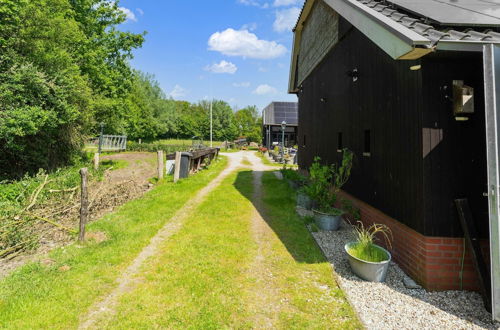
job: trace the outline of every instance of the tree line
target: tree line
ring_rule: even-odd
[[[50,170],[73,162],[81,156],[84,140],[98,133],[100,124],[104,122],[106,133],[128,135],[131,139],[186,138],[196,135],[206,139],[209,135],[209,101],[203,101],[195,104],[168,99],[153,76],[133,69],[129,63],[134,50],[142,46],[146,35],[120,31],[117,27],[127,19],[118,6],[118,1],[98,0],[0,0],[0,179],[17,177],[42,168]],[[236,112],[224,101],[215,100],[213,104],[214,140],[231,140],[243,134],[256,142],[261,138],[258,112],[255,107],[248,107]]]

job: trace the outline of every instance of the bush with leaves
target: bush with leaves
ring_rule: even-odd
[[[353,153],[347,149],[343,149],[343,158],[341,164],[321,165],[321,157],[315,157],[314,161],[309,169],[310,181],[305,191],[310,197],[318,203],[317,211],[324,213],[335,215],[339,215],[343,213],[343,211],[334,207],[337,200],[337,195],[341,188],[348,180],[351,173],[353,157]]]

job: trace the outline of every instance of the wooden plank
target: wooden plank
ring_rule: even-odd
[[[80,215],[79,232],[78,241],[83,242],[85,239],[85,229],[87,221],[88,215],[88,207],[89,203],[88,198],[88,169],[83,167],[80,171],[81,181],[81,200]]]
[[[455,202],[459,216],[459,219],[468,245],[471,249],[474,265],[479,278],[480,290],[483,297],[484,304],[487,311],[491,312],[491,285],[489,273],[481,250],[480,241],[467,199],[455,199]]]
[[[176,182],[179,180],[180,174],[181,156],[181,152],[176,152],[175,155],[174,175],[174,182]]]
[[[163,156],[164,154],[162,150],[158,150],[157,155],[157,176],[159,180],[163,179],[164,175],[164,158]]]

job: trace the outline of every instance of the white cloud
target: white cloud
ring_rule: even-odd
[[[247,88],[250,87],[250,82],[243,82],[239,83],[233,83],[233,86],[236,87],[241,88],[239,87],[243,88]]]
[[[144,15],[144,11],[140,8],[136,8],[136,10],[142,17]]]
[[[240,30],[242,30],[255,31],[256,30],[258,25],[256,24],[258,23],[253,22],[252,23],[244,24],[241,28]]]
[[[275,20],[273,25],[273,29],[277,32],[281,33],[284,32],[291,32],[295,25],[297,21],[301,11],[298,7],[292,7],[292,8],[281,10],[276,11],[275,15]]]
[[[174,88],[168,95],[174,99],[180,98],[186,96],[188,92],[188,91],[179,85],[177,83]]]
[[[255,6],[260,8],[265,9],[269,8],[269,3],[265,2],[261,3],[263,2],[256,0],[238,0],[237,2],[244,5],[251,6]]]
[[[258,95],[262,95],[275,94],[278,92],[277,89],[267,84],[261,84],[263,85],[259,85],[252,93]]]
[[[273,4],[274,7],[287,6],[295,5],[303,2],[303,0],[275,0]]]
[[[127,21],[130,21],[137,22],[137,18],[133,11],[125,7],[119,7],[119,10],[123,12],[126,16]]]
[[[285,54],[287,51],[286,47],[274,41],[270,41],[259,39],[255,34],[251,33],[247,30],[236,30],[229,28],[224,31],[213,33],[208,42],[209,50],[217,51],[229,56],[241,56],[246,58],[267,59],[277,58]]]
[[[219,63],[215,63],[211,65],[205,67],[205,70],[208,71],[215,73],[223,73],[234,74],[237,70],[238,69],[236,65],[230,62],[228,62],[224,60],[223,60]]]

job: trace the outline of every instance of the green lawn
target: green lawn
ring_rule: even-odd
[[[186,139],[160,139],[162,140],[157,140],[152,143],[155,143],[171,145],[180,145],[191,146],[193,141],[194,140]],[[213,146],[216,147],[222,144],[225,141],[213,141]],[[208,146],[210,145],[210,141],[205,141],[204,139],[203,144]]]
[[[99,244],[89,242],[83,246],[76,244],[54,251],[50,256],[51,261],[45,264],[37,262],[25,266],[0,282],[0,327],[31,329],[45,328],[58,329],[76,328],[81,314],[86,312],[97,298],[109,292],[114,286],[114,281],[156,233],[186,201],[221,172],[228,162],[222,158],[208,170],[174,184],[170,182],[162,182],[153,190],[141,198],[126,204],[115,212],[88,226],[90,232],[104,232],[109,239]]]
[[[142,283],[136,289],[121,298],[117,315],[101,322],[102,328],[119,329],[146,328],[179,328],[202,329],[237,328],[256,328],[255,315],[268,314],[274,328],[283,329],[322,329],[326,328],[357,329],[362,327],[342,292],[335,283],[330,265],[325,259],[301,220],[295,213],[293,193],[284,182],[279,180],[271,173],[264,174],[264,205],[267,214],[266,219],[273,230],[270,237],[271,248],[262,252],[273,274],[266,281],[276,288],[276,294],[273,299],[277,305],[275,311],[266,306],[255,306],[255,294],[259,294],[257,274],[252,271],[252,265],[257,255],[258,247],[251,234],[252,201],[252,172],[242,171],[227,178],[207,199],[186,222],[183,229],[162,246],[162,253],[145,264],[138,278]]]
[[[177,328],[201,329],[238,328],[255,328],[260,326],[259,317],[264,314],[274,329],[357,329],[362,327],[343,294],[336,284],[331,268],[306,228],[302,219],[296,215],[294,194],[285,182],[277,179],[273,173],[268,172],[263,175],[262,203],[255,204],[251,171],[241,170],[228,176],[187,218],[181,230],[162,243],[159,253],[146,261],[135,279],[139,282],[135,289],[120,296],[115,314],[107,315],[98,323],[100,328],[124,329]],[[84,246],[73,245],[56,251],[50,257],[55,261],[53,265],[30,264],[0,283],[0,325],[9,328],[45,328],[64,329],[77,327],[81,316],[86,314],[90,306],[112,290],[116,279],[153,236],[190,197],[219,173],[226,163],[225,158],[208,170],[175,184],[164,182],[141,199],[126,204],[116,212],[91,225],[90,230],[105,232],[109,239],[99,244],[89,242]],[[259,246],[253,233],[256,213],[255,207],[270,226],[260,238],[266,243]],[[271,300],[273,304],[257,303],[261,292]],[[271,288],[268,293],[261,283]]]

